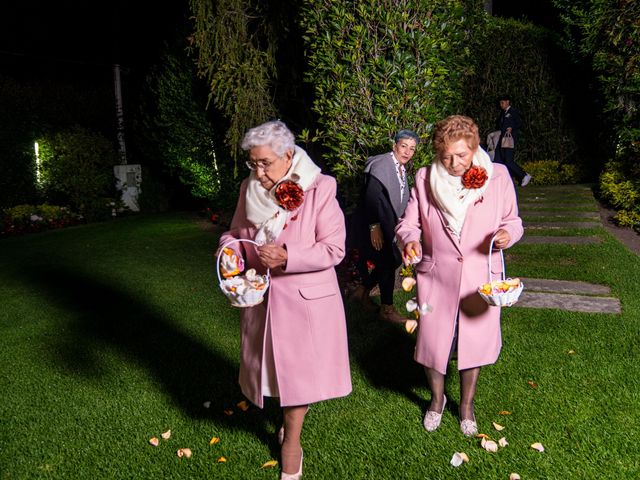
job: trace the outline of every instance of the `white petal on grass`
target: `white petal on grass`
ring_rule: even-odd
[[[493,427],[498,431],[502,431],[505,427],[495,422],[492,422]]]
[[[406,309],[408,312],[412,312],[418,308],[418,304],[415,298],[415,297],[406,302]]]
[[[164,440],[166,440],[170,439],[171,435],[171,431],[170,429],[162,433],[161,436]]]
[[[455,467],[459,467],[462,463],[468,463],[469,461],[469,457],[463,452],[455,452],[451,459],[450,464]]]
[[[409,334],[413,333],[416,329],[418,325],[418,322],[415,320],[407,320],[405,323],[405,329]]]
[[[544,448],[542,444],[539,442],[535,442],[537,443],[533,443],[530,447],[533,449],[538,451],[539,452],[544,452]]]
[[[521,480],[521,478],[519,474],[515,473],[511,473],[509,476],[509,480]]]
[[[492,452],[497,452],[498,448],[497,442],[483,438],[481,442],[481,446],[487,451]]]
[[[402,288],[403,288],[405,292],[410,292],[412,289],[416,284],[416,280],[412,277],[405,277],[402,282]]]
[[[509,445],[505,437],[499,438],[498,445],[503,448]]]

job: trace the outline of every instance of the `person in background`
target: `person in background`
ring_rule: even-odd
[[[500,307],[489,306],[478,293],[478,287],[487,282],[489,248],[492,237],[498,250],[508,248],[520,239],[523,233],[522,221],[519,217],[514,185],[505,166],[492,163],[487,154],[479,145],[480,141],[477,124],[466,116],[453,115],[437,123],[433,135],[436,156],[431,166],[418,170],[408,205],[396,229],[397,238],[403,249],[405,264],[413,263],[417,278],[417,302],[424,314],[419,316],[415,353],[415,360],[424,366],[431,395],[431,402],[422,424],[428,432],[439,428],[447,400],[445,393],[445,377],[452,354],[456,351],[461,393],[459,407],[460,427],[465,437],[478,434],[474,408],[474,399],[481,366],[495,363],[501,351]],[[495,258],[492,265],[501,266],[499,258]],[[493,271],[496,280],[500,273]]]
[[[375,285],[379,285],[380,295],[379,317],[383,320],[395,323],[403,323],[408,319],[398,313],[393,304],[393,294],[397,269],[402,263],[402,257],[395,240],[394,230],[398,220],[403,214],[409,198],[409,191],[407,167],[415,152],[419,139],[417,134],[409,130],[401,130],[395,134],[392,150],[387,153],[368,158],[364,171],[364,191],[355,217],[357,242],[359,249],[358,268],[362,282],[351,295],[350,299],[359,303],[369,313],[378,310],[378,306],[371,300],[370,293]]]
[[[221,236],[220,247],[235,239],[253,239],[259,246],[243,242],[231,244],[236,256],[243,259],[245,265],[261,274],[270,268],[270,282],[264,302],[241,310],[241,354],[239,382],[243,393],[253,403],[262,409],[264,397],[278,397],[282,408],[284,421],[278,435],[281,446],[281,480],[299,480],[302,475],[303,454],[301,444],[301,432],[309,404],[348,395],[352,388],[351,383],[345,314],[335,267],[344,258],[346,233],[344,217],[336,198],[336,182],[334,178],[324,175],[303,149],[294,144],[294,136],[282,121],[271,121],[250,129],[243,138],[242,149],[249,152],[247,164],[251,174],[242,183],[236,209],[229,230]]]
[[[508,95],[504,95],[498,98],[501,111],[497,120],[497,127],[501,133],[495,151],[494,162],[504,164],[508,169],[511,175],[524,187],[530,182],[532,177],[519,165],[515,161],[515,149],[518,140],[519,130],[522,125],[522,121],[521,116],[518,110],[511,106],[511,100]],[[504,139],[507,134],[513,138],[513,147],[502,147]]]

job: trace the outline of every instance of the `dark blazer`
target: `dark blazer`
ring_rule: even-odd
[[[405,184],[401,201],[400,196],[400,188],[391,152],[368,158],[365,168],[365,174],[363,192],[355,217],[355,227],[357,231],[357,242],[362,254],[371,259],[378,265],[385,265],[395,268],[401,263],[401,255],[395,243],[395,228],[399,218],[403,213],[409,198],[409,186]],[[381,251],[373,250],[370,239],[369,225],[379,223],[383,234],[384,243]]]
[[[512,135],[514,139],[514,142],[516,142],[519,131],[522,125],[522,121],[521,116],[519,111],[512,106],[511,105],[507,111],[501,111],[501,112],[497,120],[497,127],[502,133],[501,138],[506,132],[507,128],[512,128]]]

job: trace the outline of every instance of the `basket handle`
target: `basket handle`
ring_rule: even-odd
[[[492,259],[493,245],[495,240],[495,236],[492,236],[490,243],[489,252],[488,271],[488,275],[489,283],[493,282],[492,281]],[[506,277],[506,267],[504,259],[503,251],[504,250],[500,249],[500,254],[502,265],[501,279],[504,281]]]
[[[220,275],[220,260],[225,248],[234,243],[243,242],[250,243],[260,247],[260,244],[252,240],[248,239],[232,239],[220,247],[218,256],[217,257],[216,267],[216,271],[218,278],[220,284],[223,280]],[[270,276],[270,270],[268,267],[266,274],[269,279]]]

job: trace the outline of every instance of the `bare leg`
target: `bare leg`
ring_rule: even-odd
[[[302,406],[288,407],[283,407],[285,437],[281,449],[281,462],[282,471],[286,473],[293,474],[297,473],[300,465],[302,453],[300,438],[305,416],[308,409],[307,404]]]
[[[444,398],[445,376],[433,369],[425,367],[425,370],[428,382],[432,395],[429,411],[442,412],[444,405]]]
[[[467,419],[474,420],[474,398],[476,391],[476,387],[480,372],[480,367],[478,367],[459,371],[461,392],[460,409],[460,419],[463,420]]]

